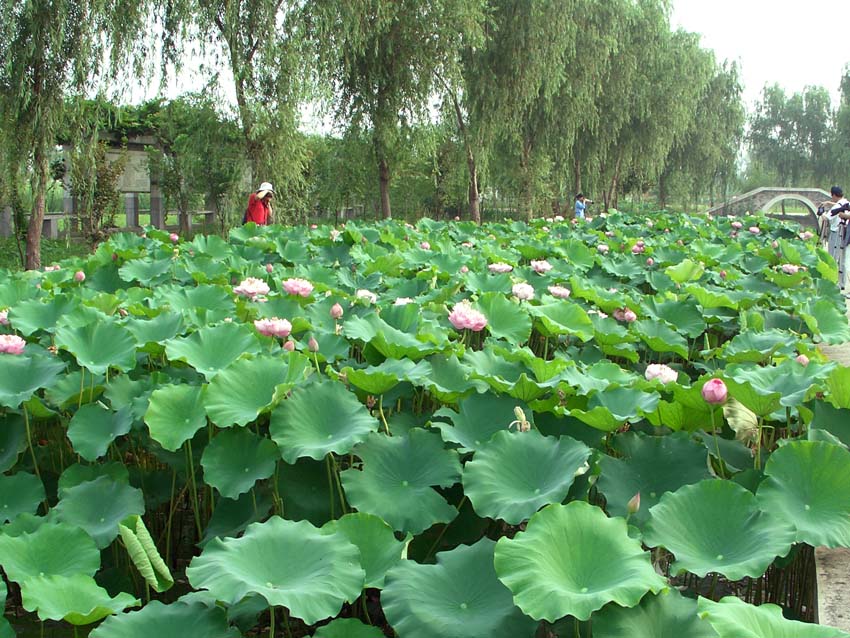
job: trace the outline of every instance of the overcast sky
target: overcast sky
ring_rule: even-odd
[[[673,0],[672,25],[702,35],[702,46],[714,50],[719,60],[734,60],[739,63],[748,106],[758,99],[765,84],[779,83],[788,92],[802,91],[808,85],[824,86],[831,91],[836,101],[843,69],[850,61],[850,0]]]

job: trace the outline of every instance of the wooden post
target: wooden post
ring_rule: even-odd
[[[135,228],[139,227],[139,193],[125,193],[125,204],[126,226],[130,228]]]
[[[12,236],[12,210],[10,206],[5,206],[0,213],[0,237],[6,238]]]
[[[151,225],[159,229],[165,228],[164,210],[162,192],[159,183],[159,175],[151,175],[150,190],[150,219]]]

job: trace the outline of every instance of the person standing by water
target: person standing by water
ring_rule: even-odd
[[[840,186],[831,187],[832,207],[824,213],[827,217],[829,229],[827,249],[829,253],[835,260],[838,267],[839,289],[845,294],[845,247],[850,239],[846,234],[849,232],[847,226],[850,219],[850,205],[845,197]]]
[[[575,218],[578,219],[582,219],[582,220],[586,218],[586,213],[587,205],[593,203],[592,200],[587,199],[582,193],[578,193],[576,197],[575,206]]]
[[[273,219],[273,214],[271,206],[271,201],[274,195],[274,190],[272,184],[267,182],[262,182],[256,192],[249,194],[248,203],[244,218],[242,223],[253,222],[259,225],[267,225],[272,223]]]

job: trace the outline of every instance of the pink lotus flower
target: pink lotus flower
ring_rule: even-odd
[[[632,247],[631,252],[634,254],[640,254],[644,252],[645,251],[645,247],[637,244]]]
[[[791,264],[786,263],[781,266],[781,270],[786,274],[791,275],[797,274],[801,268],[797,265]]]
[[[566,299],[571,295],[571,290],[565,287],[557,285],[548,286],[548,290],[551,295],[557,298]]]
[[[637,315],[631,309],[627,308],[616,309],[613,313],[614,318],[620,321],[629,322],[633,322],[637,320]]]
[[[752,226],[748,228],[748,231],[753,234],[758,234],[761,232],[759,227],[757,226]]]
[[[489,272],[502,274],[510,272],[514,269],[510,264],[499,262],[488,265]]]
[[[265,268],[267,273],[270,274],[273,272],[273,265],[271,264],[266,264]]]
[[[651,268],[654,264],[655,263],[653,258],[649,257],[646,261],[646,265]]]
[[[645,247],[645,243],[644,240],[638,240],[635,245],[642,247]]]
[[[805,231],[799,234],[800,237],[803,241],[807,241],[813,238],[815,234],[809,231]]]
[[[734,221],[731,223],[731,227],[737,230],[739,230],[743,227],[743,223],[739,221]]]
[[[469,272],[469,270],[468,266],[464,265],[462,267],[461,265],[460,272],[461,274],[465,274]]]
[[[366,289],[360,289],[356,291],[355,296],[357,298],[366,300],[370,303],[376,303],[377,299],[377,295],[373,292]]]
[[[52,265],[44,267],[44,272],[52,272],[60,270],[60,266],[58,265]]]
[[[304,297],[309,297],[313,290],[313,285],[307,280],[296,278],[291,278],[283,281],[283,289],[289,294]]]
[[[4,310],[0,310],[0,325],[10,325],[9,318],[8,320],[8,315],[9,309],[2,309]]]
[[[702,396],[707,403],[712,404],[722,404],[727,400],[728,392],[726,384],[720,379],[714,378],[706,382],[703,386],[701,392]]]
[[[609,245],[602,243],[604,244],[599,244],[597,247],[597,251],[603,255],[608,253],[610,249]]]
[[[74,275],[74,280],[77,282],[83,282],[86,278],[86,274],[82,271],[76,271]]]
[[[270,290],[269,286],[263,280],[251,277],[249,277],[244,280],[236,287],[233,289],[235,294],[246,297],[252,300],[256,300],[260,296],[268,294]]]
[[[670,367],[663,364],[649,364],[645,371],[645,378],[650,381],[654,379],[657,379],[663,383],[666,384],[677,381],[678,377],[678,373]]]
[[[462,301],[454,306],[452,310],[447,317],[456,330],[468,329],[474,332],[480,332],[487,324],[487,320],[483,313],[473,308],[468,301]]]
[[[399,297],[394,301],[393,305],[396,306],[400,306],[407,305],[414,302],[415,301],[411,298],[407,297]]]
[[[779,244],[778,241],[774,240],[773,240],[771,244],[772,248],[777,249],[779,248]]]
[[[530,264],[533,270],[537,273],[542,274],[552,270],[553,266],[546,260],[531,260]]]
[[[609,230],[605,232],[605,235],[610,238],[613,237],[614,237],[615,233],[614,232]]]
[[[330,316],[335,320],[339,320],[343,316],[344,312],[343,308],[339,303],[335,303],[331,308],[329,312]]]
[[[272,317],[273,318],[255,320],[254,324],[257,330],[262,334],[268,336],[284,338],[289,336],[293,327],[288,320]]]
[[[420,248],[424,250],[430,250],[431,248],[430,243],[426,241],[424,241],[420,243]]]
[[[315,230],[318,229],[318,225],[314,223],[315,224],[311,224],[310,227],[311,230]]]
[[[177,243],[179,240],[179,235],[175,233],[171,233],[169,236],[170,241],[173,243]]]
[[[15,355],[19,355],[23,353],[26,342],[20,337],[16,335],[0,335],[0,353],[5,353]]]
[[[810,361],[808,357],[804,354],[800,354],[794,359],[804,367],[808,365]]]
[[[295,342],[291,340],[288,340],[283,343],[283,347],[285,351],[291,352],[295,351]]]
[[[512,293],[517,299],[522,300],[530,300],[534,298],[534,288],[529,284],[523,282],[512,285]]]
[[[724,279],[727,277],[727,273],[724,269],[719,272],[719,276],[723,279]]]

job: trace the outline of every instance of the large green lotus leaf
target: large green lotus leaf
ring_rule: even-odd
[[[650,520],[644,527],[643,543],[651,547],[661,546],[675,554],[674,571],[688,571],[702,577],[711,572],[720,573],[733,582],[746,577],[761,577],[776,557],[786,556],[795,540],[794,528],[777,517],[759,510],[755,495],[745,488],[731,481],[713,479],[685,486],[673,493],[666,493],[650,511]]]
[[[838,408],[850,409],[850,367],[839,366],[831,371],[826,381],[828,391],[827,398],[831,404]]]
[[[128,319],[125,326],[133,335],[139,348],[151,342],[158,344],[173,338],[184,330],[184,324],[182,314],[165,311],[150,319]]]
[[[785,619],[781,607],[771,604],[766,604],[756,607],[732,596],[728,596],[716,602],[700,597],[698,603],[698,614],[714,628],[719,638],[849,638],[850,634],[834,628]]]
[[[27,444],[26,429],[23,417],[20,415],[7,412],[4,414],[0,415],[0,472],[4,472],[12,468],[17,462],[20,453],[26,448]]]
[[[676,589],[669,589],[658,594],[645,596],[638,606],[627,609],[614,604],[608,605],[593,615],[593,638],[644,638],[717,638],[717,635],[708,622],[701,621],[697,614],[697,601],[683,597]]]
[[[271,415],[270,434],[279,447],[281,455],[287,463],[294,463],[297,459],[305,457],[320,460],[329,453],[348,454],[357,443],[364,440],[367,434],[377,429],[378,422],[358,399],[339,382],[325,380],[294,389],[290,398],[279,405]]]
[[[703,265],[690,259],[684,259],[675,266],[670,266],[665,269],[665,273],[675,282],[680,284],[689,281],[697,281],[703,274],[706,271]]]
[[[837,308],[833,301],[826,299],[820,299],[810,302],[805,312],[800,313],[811,332],[827,343],[838,344],[850,341],[850,327],[843,311]]]
[[[631,328],[651,350],[661,353],[665,353],[672,352],[686,359],[688,358],[688,344],[686,338],[661,321],[636,321],[632,323]]]
[[[58,520],[81,527],[93,538],[99,548],[106,548],[115,538],[119,532],[118,526],[121,521],[134,514],[143,515],[145,510],[142,491],[128,485],[113,481],[109,476],[102,476],[97,479],[68,488],[52,512]]]
[[[530,371],[522,361],[508,359],[491,349],[481,351],[468,351],[464,356],[464,361],[472,366],[471,377],[482,380],[499,393],[505,393],[523,401],[531,401],[549,392],[550,388],[558,383],[556,378],[543,383],[538,383],[529,377]]]
[[[179,602],[166,605],[154,599],[138,611],[122,614],[108,618],[90,633],[90,638],[149,638],[153,635],[157,638],[241,638],[238,629],[228,626],[225,610],[219,607],[209,607],[201,603],[186,604]]]
[[[787,355],[795,351],[796,344],[793,340],[789,340],[788,332],[783,330],[774,330],[760,331],[750,330],[737,335],[722,348],[722,357],[729,362],[745,362],[760,363],[770,361],[775,353],[782,353]]]
[[[591,427],[610,432],[619,429],[624,422],[634,420],[655,410],[660,400],[660,395],[656,392],[646,392],[637,388],[615,387],[609,387],[593,393],[587,403],[587,409],[577,408],[570,409],[568,413]]]
[[[0,638],[16,638],[16,633],[6,618],[0,615]],[[5,610],[6,605],[7,591],[6,582],[0,582],[0,609]]]
[[[444,441],[460,445],[463,452],[475,451],[492,438],[495,433],[505,430],[517,418],[513,410],[517,407],[525,408],[513,398],[489,393],[485,394],[474,394],[460,401],[458,412],[445,407],[434,412],[433,418],[448,418],[451,424],[440,421],[433,421],[432,426],[439,429]],[[526,417],[533,420],[533,415],[530,410],[525,410]]]
[[[136,368],[136,340],[127,329],[112,322],[105,321],[92,323],[82,327],[73,328],[61,325],[56,332],[56,345],[74,355],[79,365],[85,368],[94,374],[104,374],[111,368],[127,371]]]
[[[660,301],[651,298],[647,300],[647,308],[650,314],[666,322],[675,328],[677,332],[684,334],[693,339],[700,336],[705,330],[707,325],[702,312],[697,303],[692,299]]]
[[[360,563],[365,572],[365,588],[383,588],[385,576],[388,570],[405,558],[408,542],[396,540],[393,529],[379,517],[364,513],[350,513],[339,519],[330,521],[321,528],[323,533],[339,533],[360,549]]]
[[[515,603],[531,618],[552,622],[569,614],[580,620],[588,620],[593,612],[612,602],[624,607],[634,607],[648,591],[656,593],[666,587],[666,580],[653,570],[649,553],[644,552],[639,541],[629,537],[625,520],[620,518],[608,518],[602,510],[582,501],[574,501],[566,505],[555,504],[547,506],[531,518],[525,532],[518,533],[513,539],[504,536],[498,541],[495,553],[495,566],[499,579],[513,592]]]
[[[186,337],[180,337],[166,341],[166,353],[170,360],[183,360],[200,372],[209,380],[245,353],[255,354],[260,351],[260,343],[254,331],[246,326],[233,323],[223,323],[215,326],[206,326]]]
[[[233,252],[230,244],[226,241],[217,235],[203,235],[199,234],[194,236],[191,245],[194,249],[196,253],[209,256],[217,260],[223,260],[231,256]]]
[[[382,605],[388,621],[399,635],[411,638],[532,638],[535,634],[538,623],[527,617],[513,604],[511,591],[497,578],[493,563],[495,543],[486,537],[471,546],[461,545],[450,551],[438,553],[436,565],[421,564],[411,561],[403,561],[388,572],[386,584],[381,596]]]
[[[168,279],[165,275],[170,272],[173,263],[171,258],[166,258],[153,260],[144,258],[131,260],[127,262],[119,268],[118,272],[121,279],[126,282],[131,282],[136,281],[147,287],[154,287],[161,284]]]
[[[129,472],[127,466],[120,462],[114,461],[112,462],[104,462],[94,465],[84,465],[76,463],[65,468],[58,480],[58,495],[60,499],[64,496],[66,490],[80,484],[91,481],[104,475],[114,481],[129,484]]]
[[[78,574],[93,576],[100,567],[100,553],[93,540],[84,530],[72,525],[50,522],[39,525],[33,532],[23,532],[15,536],[0,533],[0,563],[10,580],[21,583],[29,578],[44,575],[58,575],[71,576]]]
[[[354,454],[363,460],[363,470],[347,469],[340,474],[348,501],[360,511],[378,515],[396,530],[418,534],[436,523],[448,523],[457,516],[457,510],[445,501],[431,486],[449,487],[460,480],[461,468],[456,452],[444,449],[442,440],[438,435],[415,427],[405,436],[389,437],[374,433],[362,444],[355,447]]]
[[[693,296],[699,304],[705,310],[720,308],[729,308],[737,311],[739,307],[739,295],[735,295],[732,291],[715,286],[694,284],[684,287],[685,292]]]
[[[271,440],[261,437],[246,429],[220,431],[205,448],[201,460],[204,471],[204,482],[217,489],[225,497],[234,499],[251,489],[257,481],[272,476],[279,456],[277,447]]]
[[[194,288],[178,285],[180,286],[159,286],[154,288],[154,298],[158,306],[167,305],[173,310],[182,313],[187,320],[198,326],[204,326],[235,316],[235,304],[231,294],[221,286],[209,285],[200,285]]]
[[[51,385],[58,377],[59,373],[65,369],[66,364],[60,360],[43,356],[7,355],[0,355],[0,406],[16,409],[24,402],[30,399],[34,392],[40,389]]]
[[[358,549],[341,534],[324,534],[306,521],[293,522],[275,516],[263,523],[255,523],[249,526],[242,537],[212,541],[192,560],[185,573],[193,587],[207,589],[219,600],[233,605],[249,594],[258,594],[267,600],[270,606],[286,606],[292,615],[310,624],[337,614],[345,602],[353,602],[360,594],[364,583],[365,571],[360,567]]]
[[[286,518],[292,520],[307,520],[317,526],[323,525],[334,517],[331,512],[331,507],[337,508],[337,487],[330,484],[325,461],[316,461],[309,458],[301,458],[295,464],[279,463],[278,468],[278,487]]]
[[[271,493],[267,490],[256,490],[249,493],[243,494],[236,500],[220,497],[216,502],[215,508],[198,546],[202,548],[216,537],[238,536],[252,523],[259,522],[266,519],[272,507],[273,502]],[[288,507],[284,507],[284,511],[289,519],[295,519]]]
[[[627,372],[618,365],[610,361],[599,361],[581,371],[572,361],[560,374],[561,381],[573,388],[577,389],[579,394],[588,395],[594,392],[603,390],[613,383],[621,385],[629,385],[636,379],[635,375]]]
[[[536,430],[526,432],[498,432],[475,452],[474,458],[465,464],[463,474],[464,491],[478,516],[504,520],[511,525],[517,525],[531,517],[542,506],[563,501],[576,475],[587,469],[586,462],[590,455],[590,448],[568,437],[545,437]]]
[[[58,321],[77,307],[80,303],[78,298],[59,294],[44,301],[36,299],[23,301],[13,306],[9,312],[9,320],[16,330],[27,337],[41,330],[52,333]]]
[[[201,387],[189,385],[168,385],[153,390],[144,419],[152,438],[168,451],[176,451],[199,430],[207,424],[207,419],[203,404],[203,393]]]
[[[69,422],[67,435],[73,445],[74,451],[88,461],[94,461],[106,454],[110,445],[120,436],[127,434],[132,427],[133,419],[127,407],[115,412],[98,403],[83,405],[74,415]]]
[[[412,374],[418,382],[421,378],[418,373],[425,368],[407,359],[402,360],[388,359],[379,365],[365,368],[354,368],[350,366],[344,367],[340,372],[345,375],[348,383],[372,395],[379,396],[389,391]]]
[[[850,547],[850,451],[841,446],[825,442],[803,441],[793,441],[783,446],[772,453],[765,467],[766,479],[760,484],[757,495],[761,506],[797,528],[796,540],[813,546],[840,547]]]
[[[649,508],[658,503],[663,493],[676,491],[682,486],[701,481],[710,477],[707,467],[707,452],[704,446],[690,439],[688,435],[682,433],[665,436],[649,436],[632,432],[615,436],[614,445],[623,458],[602,455],[599,461],[601,472],[597,482],[598,489],[605,495],[607,511],[613,516],[628,516],[628,501],[637,494],[641,494],[641,508],[628,519],[641,528],[649,518]]]
[[[730,396],[757,415],[764,417],[771,414],[780,408],[780,400],[783,398],[779,392],[769,392],[763,389],[758,389],[748,382],[740,383],[729,377],[726,381],[727,388]],[[710,377],[706,377],[700,379],[694,386],[694,390]]]
[[[788,359],[775,366],[768,367],[731,365],[724,370],[724,376],[731,379],[740,384],[749,383],[755,391],[764,396],[779,394],[779,405],[786,407],[796,407],[815,394],[821,382],[821,378],[836,364],[831,364],[827,367],[812,363],[807,366],[801,366],[795,360]]]
[[[149,406],[150,396],[156,387],[167,385],[173,379],[167,373],[155,372],[149,376],[145,375],[137,379],[133,379],[128,375],[120,375],[111,379],[104,391],[103,395],[114,409],[129,407],[135,419],[139,421],[143,419]],[[188,369],[184,369],[188,373],[192,372]]]
[[[489,388],[485,381],[471,378],[472,368],[459,361],[455,355],[450,356],[434,355],[427,361],[419,362],[426,373],[416,385],[423,387],[438,400],[444,403],[457,403],[462,397],[470,395],[473,391],[484,392]]]
[[[408,358],[415,361],[442,350],[444,345],[448,343],[447,333],[440,335],[440,345],[424,340],[420,340],[416,334],[411,334],[397,329],[381,319],[375,313],[362,317],[353,317],[344,323],[344,333],[347,338],[360,340],[371,345],[379,352],[387,358],[401,359]]]
[[[557,301],[557,302],[528,307],[529,312],[539,320],[540,331],[545,337],[574,336],[583,341],[590,341],[594,335],[593,323],[583,308],[578,304],[567,301]]]
[[[528,341],[531,332],[532,322],[527,310],[507,298],[504,294],[497,292],[492,292],[481,295],[476,304],[487,318],[487,330],[495,339],[503,339],[512,344],[520,344]]]
[[[104,390],[104,375],[92,375],[83,369],[79,369],[64,375],[47,389],[44,394],[48,402],[54,406],[67,410],[73,407],[75,408],[84,402],[88,402],[95,397],[99,397]],[[118,379],[127,378],[122,375]]]
[[[255,358],[243,358],[236,361],[213,378],[206,390],[204,396],[205,409],[211,421],[220,427],[243,426],[255,420],[261,414],[270,410],[279,399],[295,386],[306,378],[312,371],[309,360],[299,353],[293,352],[282,356],[259,356]]]
[[[23,472],[18,472],[11,475],[0,474],[0,521],[5,522],[12,521],[20,514],[25,513],[34,514],[38,511],[39,504],[45,500],[45,491],[41,479],[35,475]]]
[[[318,628],[312,638],[383,638],[384,634],[381,630],[375,627],[363,624],[360,620],[348,618],[344,619],[340,618],[334,620],[327,625]]]
[[[814,404],[813,417],[809,425],[810,429],[817,429],[822,431],[826,431],[836,438],[845,445],[850,446],[850,410],[834,407],[830,404],[823,401],[819,401]],[[0,450],[0,458],[2,458],[2,450]]]
[[[37,611],[40,620],[63,620],[75,626],[91,624],[127,608],[139,606],[142,602],[128,594],[122,592],[112,598],[105,589],[98,585],[92,577],[84,574],[75,574],[68,576],[57,575],[37,576],[27,579],[21,583],[22,604],[24,608],[31,612]]]

